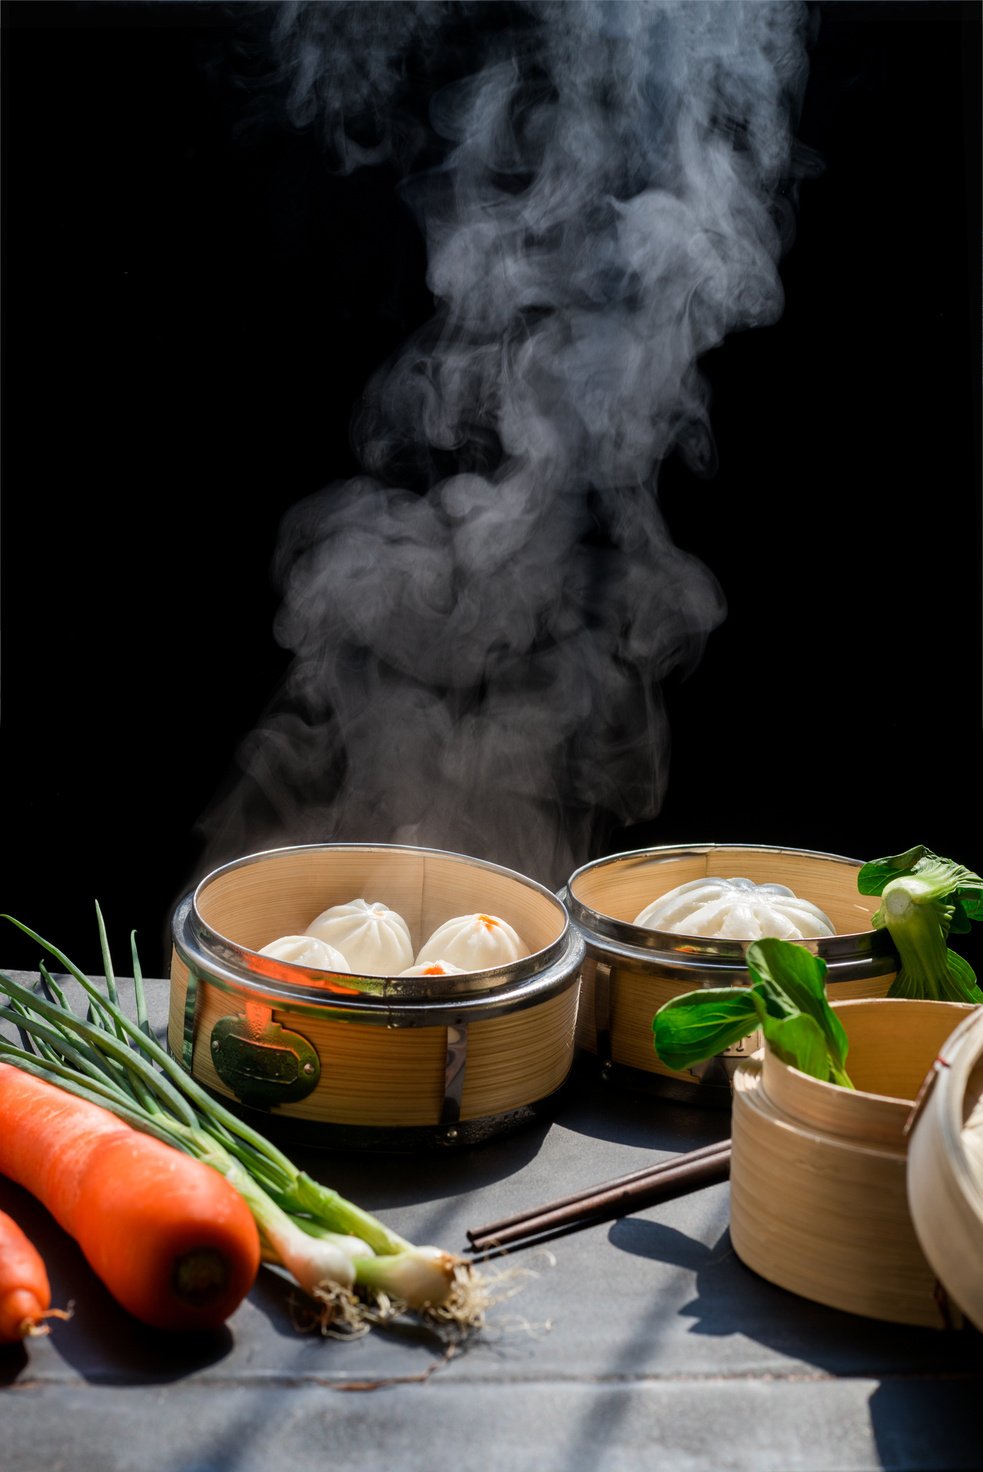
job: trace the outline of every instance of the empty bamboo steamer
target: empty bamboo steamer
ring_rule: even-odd
[[[856,887],[861,861],[830,854],[771,846],[700,844],[654,848],[622,853],[590,863],[573,873],[562,896],[587,945],[576,1043],[582,1056],[595,1059],[604,1077],[689,1102],[730,1108],[732,1070],[760,1046],[760,1037],[755,1033],[720,1056],[686,1070],[670,1070],[654,1053],[651,1019],[664,1003],[695,988],[749,984],[745,955],[749,942],[673,934],[638,927],[632,921],[647,904],[681,884],[709,876],[747,878],[756,884],[781,883],[825,912],[837,931],[832,937],[800,942],[826,962],[828,991],[832,1000],[885,996],[897,971],[897,959],[887,931],[873,929],[871,919],[879,899],[861,895]]]
[[[467,856],[395,845],[322,844],[291,847],[247,856],[214,871],[178,904],[174,915],[168,1043],[197,1081],[242,1109],[282,1121],[288,1132],[316,1143],[400,1149],[472,1143],[527,1121],[544,1110],[565,1081],[572,1065],[583,944],[556,895],[518,873]],[[419,943],[451,916],[488,912],[509,922],[523,939],[530,954],[508,965],[456,975],[389,977],[329,973],[276,960],[258,951],[274,937],[300,933],[325,909],[359,897],[381,902],[402,915]]]
[[[922,1191],[910,1174],[908,1152],[916,1100],[951,1032],[975,1009],[967,1005],[900,999],[875,999],[833,1003],[849,1035],[848,1072],[856,1087],[852,1090],[818,1080],[784,1064],[767,1049],[738,1065],[733,1081],[730,1233],[734,1250],[745,1265],[767,1280],[802,1297],[839,1309],[891,1322],[939,1328],[960,1326],[962,1314],[922,1249],[909,1207],[909,1190]],[[913,1130],[921,1145],[921,1122]],[[974,1270],[980,1268],[979,1240]],[[950,1242],[943,1256],[958,1249]]]

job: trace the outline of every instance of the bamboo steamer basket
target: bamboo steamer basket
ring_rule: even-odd
[[[911,1133],[907,1179],[909,1208],[918,1240],[937,1277],[945,1282],[948,1292],[974,1326],[983,1332],[983,1008],[976,1006],[947,1039],[934,1062],[917,1104],[917,1122]]]
[[[243,857],[209,874],[179,903],[174,912],[168,1039],[170,1049],[196,1080],[246,1114],[281,1123],[283,1132],[310,1143],[400,1150],[476,1143],[542,1115],[566,1080],[573,1061],[583,944],[556,895],[518,873],[462,855],[395,845],[325,844],[283,848]],[[511,923],[531,954],[509,965],[459,975],[400,978],[329,973],[261,956],[258,949],[280,935],[301,933],[323,909],[359,897],[382,902],[404,916],[417,948],[445,919],[486,911]]]
[[[654,1092],[688,1103],[730,1109],[732,1073],[739,1063],[760,1048],[760,1034],[754,1033],[719,1056],[686,1070],[669,1069],[655,1054],[651,1024],[657,1010],[674,997],[698,988],[750,984],[745,955],[750,942],[672,934],[634,926],[633,917],[652,901],[681,884],[706,877],[744,877],[756,883],[781,883],[825,912],[837,930],[832,937],[800,942],[826,962],[829,998],[848,999],[885,996],[897,971],[897,957],[887,931],[873,929],[871,919],[880,901],[857,892],[858,859],[779,846],[706,844],[667,846],[621,853],[585,865],[573,874],[561,894],[586,946],[577,1035],[578,1055],[613,1083]]]
[[[948,1290],[948,1272],[959,1245],[948,1239],[942,1203],[924,1199],[934,1187],[921,1152],[935,1148],[932,1137],[917,1120],[916,1097],[955,1028],[978,1009],[966,1004],[883,998],[833,1003],[849,1037],[848,1067],[854,1090],[817,1080],[783,1063],[766,1048],[737,1066],[733,1081],[730,1231],[733,1249],[745,1265],[767,1280],[806,1299],[860,1315],[908,1325],[941,1328],[962,1327],[961,1305]],[[931,1217],[937,1267],[933,1268],[921,1245],[908,1203],[913,1192]],[[983,1268],[978,1227],[975,1248],[963,1269],[979,1282]],[[917,1141],[916,1155],[909,1161],[909,1135]]]

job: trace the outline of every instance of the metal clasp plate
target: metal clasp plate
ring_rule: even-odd
[[[230,1015],[219,1020],[211,1030],[210,1052],[213,1065],[219,1077],[243,1103],[264,1107],[300,1100],[310,1094],[319,1081],[321,1069],[318,1054],[309,1040],[273,1021],[271,1012],[263,1008],[263,1018],[256,1018],[254,1008],[249,1013]]]

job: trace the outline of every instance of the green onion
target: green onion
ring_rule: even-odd
[[[463,1332],[481,1327],[488,1296],[479,1274],[469,1262],[438,1248],[412,1244],[371,1214],[306,1174],[259,1132],[240,1119],[191,1078],[153,1034],[148,1019],[142,973],[134,934],[131,939],[135,1021],[122,1008],[101,910],[96,906],[105,979],[104,991],[57,948],[13,916],[3,916],[36,942],[81,988],[87,1000],[85,1015],[78,1014],[46,962],[40,965],[40,988],[27,987],[7,975],[0,978],[9,1003],[0,1007],[0,1019],[17,1028],[21,1046],[0,1033],[0,1058],[109,1110],[129,1124],[205,1161],[234,1184],[249,1205],[260,1232],[264,1260],[285,1270],[316,1305],[315,1319],[325,1333],[355,1334],[410,1310],[435,1326]]]

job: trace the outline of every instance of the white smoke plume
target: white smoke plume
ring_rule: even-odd
[[[425,239],[434,318],[365,388],[353,426],[362,475],[308,497],[285,517],[274,563],[281,603],[275,636],[293,656],[287,677],[239,754],[237,778],[203,818],[207,864],[283,841],[359,840],[425,844],[489,858],[556,885],[616,828],[656,816],[667,785],[670,734],[661,691],[667,675],[692,671],[726,608],[711,572],[673,544],[659,508],[658,468],[675,451],[701,475],[713,467],[713,446],[700,358],[731,332],[775,321],[784,306],[778,264],[789,237],[794,122],[807,75],[806,7],[763,0],[617,0],[515,5],[373,4],[278,5],[271,33],[290,119],[316,128],[338,170],[394,161]],[[406,103],[432,80],[424,125]],[[447,66],[466,57],[469,68],[448,80]]]

